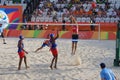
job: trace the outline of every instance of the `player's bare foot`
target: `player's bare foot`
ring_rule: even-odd
[[[72,52],[71,55],[72,56],[75,54]]]
[[[18,68],[18,70],[21,70],[21,68]]]
[[[27,66],[26,69],[27,69],[31,67]]]
[[[2,43],[5,44],[6,44],[6,42]]]
[[[53,69],[52,66],[50,66],[51,70]]]
[[[58,69],[56,68],[58,67],[54,66],[55,69]]]

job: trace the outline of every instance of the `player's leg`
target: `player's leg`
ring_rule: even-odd
[[[74,55],[75,53],[77,48],[78,38],[78,34],[75,35],[74,47]]]
[[[70,54],[73,54],[74,48],[74,42],[72,40],[72,53]]]
[[[51,62],[50,68],[52,69],[54,68],[52,68],[53,64],[53,63],[55,59],[55,58],[54,56]]]
[[[77,48],[77,44],[78,42],[76,40],[74,47],[74,55],[75,53]]]
[[[4,35],[5,34],[1,33],[1,37],[3,38],[3,44],[6,44],[5,40]]]
[[[30,67],[27,65],[27,59],[25,55],[24,57],[24,61],[26,69]]]
[[[19,71],[21,69],[22,59],[24,58],[20,58],[18,68]]]
[[[56,55],[55,58],[55,63],[54,68],[58,69],[57,68],[57,63],[58,55]]]

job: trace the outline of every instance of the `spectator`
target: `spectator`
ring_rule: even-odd
[[[53,8],[52,16],[53,14],[53,22],[57,22],[58,21],[57,17],[57,13]]]
[[[62,23],[65,24],[66,22],[63,14],[62,19]],[[65,25],[62,25],[62,30],[65,31],[66,29],[65,30]]]
[[[120,18],[115,16],[115,22],[119,22],[117,21],[120,20]]]
[[[100,22],[100,17],[98,15],[95,19],[96,22]]]
[[[82,18],[82,22],[86,22],[86,19],[84,15]]]
[[[0,38],[1,36],[3,40],[3,44],[7,44],[6,43],[4,35],[4,27],[3,29],[2,24],[0,24]]]
[[[97,0],[40,0],[40,2],[38,6],[39,6],[36,11],[35,9],[33,13],[33,11],[31,7],[28,7],[26,12],[27,14],[25,15],[29,14],[33,14],[34,12],[36,15],[35,19],[38,15],[39,17],[40,15],[41,19],[45,19],[45,18],[47,15],[52,22],[51,18],[53,18],[53,20],[54,22],[59,21],[61,22],[62,21],[58,19],[63,19],[61,18],[63,14],[66,17],[70,15],[71,14],[72,14],[80,18],[81,15],[82,17],[81,16],[82,22],[87,22],[90,20],[86,20],[90,18],[89,16],[93,15],[97,18],[94,20],[97,20],[97,22],[104,22],[104,21],[108,22],[107,19],[109,18],[105,19],[104,16],[105,16],[110,17],[109,21],[112,22],[117,22],[118,19],[119,18],[120,10],[119,11],[120,8],[116,8],[116,6],[114,3],[111,3],[111,5],[115,5],[115,6],[109,6],[110,3],[107,1],[105,1],[107,5],[107,6],[104,4],[96,4],[95,2],[99,1]],[[117,17],[114,19],[117,19],[117,20],[111,20],[111,17]],[[31,0],[24,0],[29,2]],[[27,19],[28,22],[28,17],[30,16],[27,16],[26,20]],[[99,0],[102,2],[105,0]],[[103,16],[104,17],[97,17],[99,16]],[[77,4],[74,3],[81,3],[76,5]],[[32,17],[33,19],[32,20],[34,21],[34,18]],[[43,21],[48,21],[46,20],[42,20]],[[41,21],[41,20],[37,20],[37,21]],[[119,7],[118,5],[117,7]],[[82,2],[79,2],[80,1]],[[53,9],[55,10],[52,10]],[[32,10],[32,13],[31,12]],[[85,17],[86,16],[88,17]],[[80,22],[80,19],[79,20]]]
[[[86,15],[86,22],[90,22],[90,17]]]
[[[95,24],[95,22],[94,18],[92,17],[90,21],[90,22],[92,25],[90,27],[91,27],[91,31],[95,31],[95,25],[94,26],[93,24]]]
[[[6,6],[6,3],[5,0],[3,6]]]

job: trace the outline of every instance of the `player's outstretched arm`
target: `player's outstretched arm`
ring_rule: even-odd
[[[57,37],[56,35],[55,39],[59,38],[59,30],[57,30]]]

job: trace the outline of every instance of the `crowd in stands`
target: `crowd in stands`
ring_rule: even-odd
[[[32,14],[31,19],[32,22],[50,22],[55,21],[62,22],[62,17],[64,16],[65,20],[69,22],[68,16],[71,14],[72,14],[77,17],[76,18],[78,22],[90,22],[90,18],[93,17],[94,17],[95,21],[98,22],[117,22],[119,20],[120,16],[120,1],[118,0],[114,0],[114,2],[106,0],[107,1],[103,0],[103,2],[101,3],[97,3],[93,5],[97,5],[95,7],[91,4],[93,4],[93,1],[91,0],[40,0],[40,4],[39,5],[34,11]]]
[[[24,2],[24,0],[0,0],[0,3],[4,5],[11,4],[23,4]]]
[[[120,0],[6,0],[0,0],[0,2],[3,1],[7,1],[8,3],[12,1],[13,4],[17,4],[19,3],[23,4],[27,4],[27,6],[23,13],[23,21],[26,22],[30,21],[35,22],[56,22],[54,21],[60,22],[64,19],[67,21],[65,22],[69,22],[68,16],[71,14],[73,14],[78,22],[90,22],[91,17],[94,17],[95,21],[98,22],[117,22],[120,18]],[[94,4],[93,5],[93,1],[96,3]]]
[[[62,22],[64,20],[66,22],[70,22],[69,17],[71,14],[75,16],[77,21],[80,22],[90,22],[91,20],[91,18],[95,20],[95,22],[106,22],[111,23],[118,22],[119,19],[120,21],[120,0],[7,0],[7,2],[13,1],[11,2],[14,4],[27,4],[27,5],[23,12],[23,22]],[[42,29],[41,26],[40,29]],[[6,0],[2,0],[4,1]],[[1,3],[1,0],[0,1]]]

